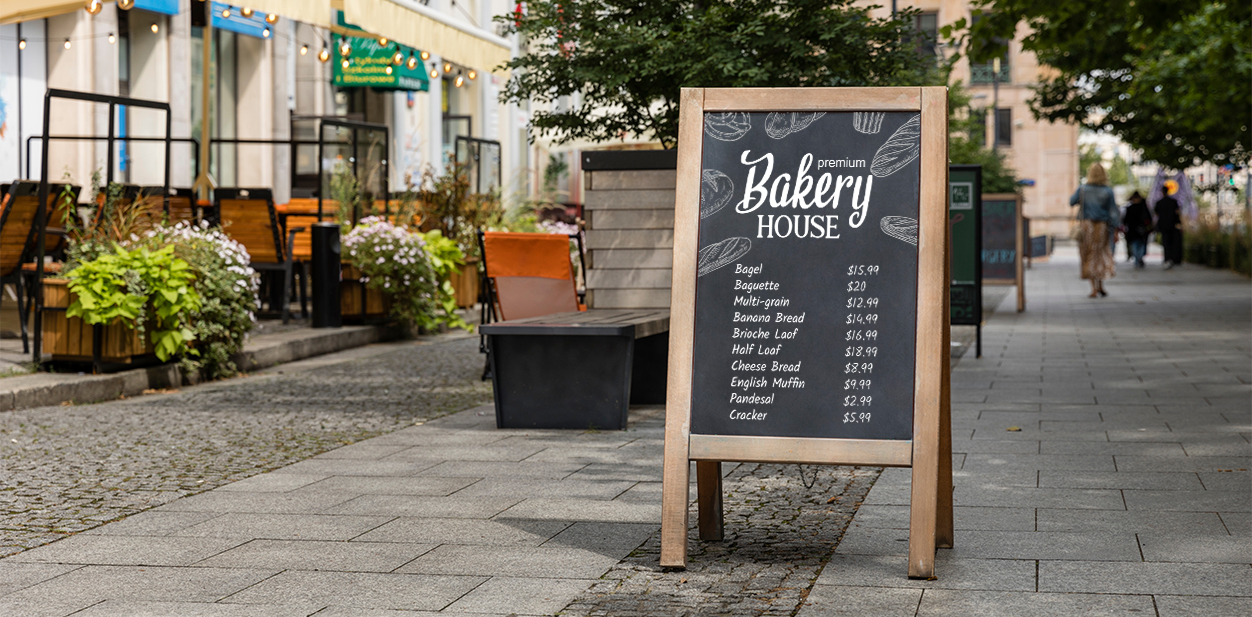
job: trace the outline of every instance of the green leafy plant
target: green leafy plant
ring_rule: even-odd
[[[157,356],[163,361],[180,354],[197,355],[197,351],[188,346],[196,337],[188,322],[190,317],[201,308],[201,298],[193,287],[194,273],[186,261],[173,255],[174,247],[168,246],[154,251],[144,247],[129,250],[119,247],[90,261],[82,263],[68,273],[68,288],[77,297],[67,310],[67,317],[79,317],[89,324],[111,324],[117,322],[141,332],[147,330]]]
[[[426,252],[439,283],[438,303],[443,311],[443,321],[449,326],[472,331],[472,327],[457,314],[456,295],[450,280],[452,273],[459,271],[461,266],[465,264],[464,254],[457,246],[456,242],[443,236],[441,230],[432,230],[423,234]]]
[[[337,203],[337,220],[346,232],[351,225],[357,212],[364,202],[360,182],[349,166],[340,161],[335,166],[330,176],[329,187],[330,198]]]
[[[390,315],[411,331],[417,328],[434,330],[444,323],[459,325],[451,321],[448,312],[440,305],[441,283],[426,249],[427,239],[421,234],[413,233],[380,217],[366,217],[344,237],[342,244],[346,260],[361,271],[363,283],[390,296],[392,301]],[[440,252],[447,256],[446,249]]]
[[[453,240],[466,257],[478,257],[477,231],[501,227],[506,216],[498,192],[483,194],[471,193],[467,170],[464,164],[453,163],[443,175],[436,175],[429,166],[424,170],[419,197],[420,209],[424,225],[441,231],[443,237]]]

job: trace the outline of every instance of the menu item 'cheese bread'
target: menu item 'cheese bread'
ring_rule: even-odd
[[[878,178],[889,176],[918,158],[920,154],[920,114],[914,116],[893,133],[889,139],[879,148],[872,161],[870,168],[871,173]]]
[[[701,197],[701,218],[705,218],[714,214],[730,203],[734,192],[734,182],[725,174],[716,170],[704,170],[702,174]]]
[[[723,141],[735,141],[746,135],[751,128],[750,116],[746,113],[740,112],[729,112],[725,113],[710,113],[705,115],[705,121],[704,125],[705,133],[714,138]]]
[[[734,262],[745,255],[751,249],[752,243],[748,237],[733,237],[700,249],[697,259],[698,271],[698,277],[708,274]]]

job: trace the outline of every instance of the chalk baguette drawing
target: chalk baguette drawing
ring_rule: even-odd
[[[765,123],[765,130],[768,136],[774,139],[781,139],[789,135],[803,130],[825,114],[825,112],[772,112],[767,115]]]
[[[853,112],[853,126],[856,131],[863,134],[876,134],[880,132],[885,113],[881,112]]]
[[[880,226],[883,232],[889,236],[916,246],[918,241],[918,223],[916,219],[898,216],[884,216],[880,222]]]
[[[732,200],[735,189],[733,181],[725,174],[716,170],[704,170],[702,174],[701,197],[700,207],[702,219],[710,216],[721,210]]]
[[[703,276],[719,269],[743,257],[751,248],[750,238],[745,237],[733,237],[700,249],[697,260],[698,268],[698,278]]]
[[[705,133],[714,138],[723,141],[736,141],[745,135],[751,128],[751,121],[749,115],[744,112],[727,112],[725,113],[711,113],[705,114],[704,127]]]
[[[876,177],[884,177],[889,176],[918,158],[920,151],[920,113],[911,118],[893,133],[887,141],[879,149],[875,155],[870,167],[871,174]]]

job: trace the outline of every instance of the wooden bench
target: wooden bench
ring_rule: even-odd
[[[545,428],[625,430],[629,404],[665,404],[668,352],[669,309],[594,309],[481,325],[481,332],[489,337],[497,428]]]

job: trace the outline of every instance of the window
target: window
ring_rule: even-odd
[[[976,144],[980,147],[986,147],[986,133],[987,113],[985,108],[970,108],[969,113],[970,125],[969,138],[972,143]]]
[[[995,114],[995,146],[1012,146],[1012,117],[1011,108],[998,108]]]
[[[1002,38],[996,38],[993,43],[1005,46],[1005,50],[999,58],[999,71],[995,71],[995,61],[990,61],[978,63],[970,62],[970,84],[975,85],[981,85],[1011,82],[1011,72],[1007,46],[1009,42]],[[980,19],[982,15],[972,15],[971,20],[971,25],[976,24]]]
[[[936,47],[938,32],[938,14],[935,12],[928,12],[915,15],[914,23],[914,27],[917,37],[918,52],[926,56],[934,56],[938,52]]]

